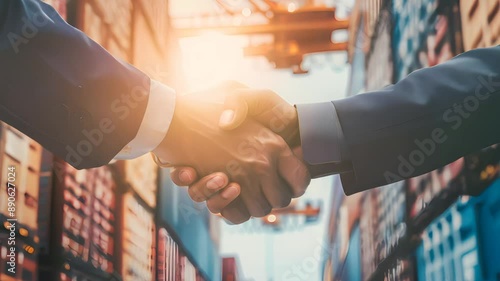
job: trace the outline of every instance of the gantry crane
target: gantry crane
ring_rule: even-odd
[[[213,24],[214,20],[207,20],[207,24],[176,28],[177,35],[183,37],[200,35],[210,31],[231,35],[272,35],[272,41],[248,46],[244,49],[245,56],[265,56],[277,69],[290,68],[297,74],[308,72],[300,67],[305,55],[313,53],[339,51],[347,51],[347,42],[332,42],[332,32],[339,30],[347,30],[349,23],[348,19],[339,20],[336,16],[336,8],[314,5],[313,1],[309,0],[300,8],[295,2],[291,1],[286,4],[279,3],[272,0],[256,0],[238,1],[239,5],[227,2],[230,0],[215,0],[225,17],[242,17],[248,20],[227,21],[223,24]],[[220,18],[221,14],[209,14],[202,16],[207,19]],[[249,25],[243,22],[250,22]]]

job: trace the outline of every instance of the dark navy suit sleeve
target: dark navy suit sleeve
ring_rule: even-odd
[[[325,115],[321,118],[332,118],[331,125],[338,120],[343,138],[316,132],[314,137],[326,136],[330,139],[343,141],[331,144],[340,146],[341,155],[347,154],[349,159],[331,159],[329,170],[321,173],[340,173],[345,194],[350,194],[423,174],[445,165],[467,154],[500,142],[500,132],[497,128],[500,121],[500,46],[473,50],[460,55],[449,61],[433,67],[416,71],[398,83],[381,90],[355,96],[333,102],[336,114]],[[299,112],[300,132],[315,132],[308,127],[318,128],[315,123],[303,123]],[[305,159],[311,160],[308,155],[304,155]]]
[[[148,101],[150,79],[132,66],[117,60],[100,46],[78,30],[67,24],[52,7],[37,0],[1,0],[0,5],[0,118],[40,143],[45,147],[77,168],[87,168],[106,164],[129,142],[135,137],[141,123]]]

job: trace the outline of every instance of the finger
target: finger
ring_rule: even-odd
[[[246,101],[242,96],[237,93],[233,93],[235,94],[228,95],[225,100],[224,105],[224,109],[220,117],[219,123],[219,127],[225,130],[232,130],[238,127],[246,120],[248,112],[248,105]]]
[[[204,177],[200,180],[189,186],[188,192],[193,201],[200,202],[205,201],[227,185],[229,181],[227,175],[221,172],[217,172]]]
[[[282,208],[288,206],[290,203],[293,195],[291,189],[288,185],[288,183],[284,180],[275,172],[277,174],[267,176],[261,179],[262,189],[265,196],[267,200],[273,208]]]
[[[196,171],[194,168],[188,167],[175,167],[170,169],[170,176],[172,180],[176,185],[181,186],[187,186],[193,184],[197,179],[198,181],[198,176]]]
[[[262,191],[262,186],[255,186],[253,190],[246,187],[241,187],[241,195],[240,197],[245,205],[249,213],[253,217],[262,217],[268,215],[272,210],[272,206],[267,200],[265,196]]]
[[[293,197],[298,197],[304,194],[306,189],[310,182],[311,178],[308,170],[304,163],[295,155],[292,152],[289,147],[286,147],[281,153],[278,159],[278,170],[281,176],[288,184],[291,188]]]
[[[280,104],[287,103],[275,93],[269,90],[263,90],[243,88],[238,89],[234,89],[231,94],[227,95],[225,99],[223,112],[221,115],[219,125],[223,130],[232,130],[240,126],[245,121],[247,117],[255,117],[260,114],[267,111],[271,112],[274,107]],[[259,121],[270,121],[268,120],[256,120]],[[267,116],[263,117],[267,119]]]
[[[207,206],[209,210],[213,213],[219,213],[238,197],[240,193],[240,188],[239,184],[235,183],[229,183],[228,186],[224,188],[219,192],[215,194],[207,200]]]
[[[238,197],[233,201],[225,208],[221,211],[221,214],[225,219],[234,224],[239,224],[244,222],[250,219],[250,215],[245,205],[241,199],[241,197]]]

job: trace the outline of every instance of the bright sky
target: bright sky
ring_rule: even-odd
[[[212,34],[200,37],[181,40],[184,69],[187,79],[192,90],[203,89],[228,79],[240,81],[251,87],[273,89],[292,104],[301,103],[322,102],[342,98],[345,94],[348,77],[348,68],[345,64],[345,57],[341,55],[318,55],[313,60],[307,59],[304,65],[312,65],[310,73],[305,75],[294,75],[288,70],[274,70],[265,58],[243,58],[242,48],[246,43],[248,39]],[[284,281],[288,279],[286,274],[295,268],[301,268],[305,260],[314,256],[314,250],[321,246],[326,236],[326,229],[329,217],[329,208],[332,186],[332,180],[328,177],[313,181],[300,202],[310,199],[313,203],[323,199],[323,209],[319,223],[288,232],[270,233],[252,230],[254,226],[229,226],[222,222],[221,255],[238,255],[242,266],[242,270],[247,280],[264,281],[272,280],[279,281]],[[319,260],[315,260],[316,264],[307,268],[307,281],[320,280],[322,275]],[[273,246],[270,251],[269,245]]]

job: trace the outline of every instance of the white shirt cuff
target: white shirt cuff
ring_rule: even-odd
[[[151,80],[150,85],[150,92],[147,107],[143,119],[136,136],[129,144],[125,146],[115,158],[119,160],[136,158],[153,150],[160,144],[166,135],[173,117],[175,106],[176,95],[173,89],[155,80]]]

